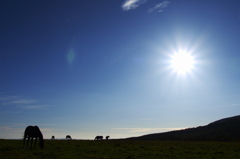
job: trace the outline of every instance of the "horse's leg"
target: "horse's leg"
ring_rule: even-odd
[[[26,138],[24,136],[23,143],[23,149],[25,146],[25,142]]]
[[[32,136],[31,138],[31,144],[30,148],[32,148],[33,138]]]
[[[35,139],[34,148],[36,148],[37,136]]]
[[[28,148],[28,144],[29,144],[30,137],[28,137],[27,142],[27,147],[25,148]]]

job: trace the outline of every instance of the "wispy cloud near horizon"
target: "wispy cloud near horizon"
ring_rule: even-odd
[[[32,125],[33,124],[25,123],[0,123],[0,134],[1,134],[0,138],[11,139],[18,139],[22,138],[25,130],[28,125]],[[66,129],[56,127],[56,124],[36,124],[41,127],[40,128],[41,131],[44,135],[44,137],[49,136],[49,137],[58,132],[64,132],[65,130]],[[33,125],[34,127],[34,124]]]
[[[137,8],[138,7],[140,6],[138,5],[145,4],[143,3],[147,2],[147,0],[125,0],[125,1],[122,6],[122,9],[126,11]]]
[[[16,127],[6,126],[0,126],[0,131],[6,130],[9,131],[22,131],[25,129]]]
[[[164,0],[163,2],[159,3],[152,8],[151,8],[147,11],[152,12],[153,12],[157,10],[158,12],[162,12],[163,10],[163,8],[169,7],[167,6],[171,3],[170,2],[169,0]]]
[[[121,130],[126,131],[130,133],[134,133],[145,132],[154,132],[152,131],[159,132],[169,131],[176,130],[180,130],[185,128],[113,128],[113,130]]]

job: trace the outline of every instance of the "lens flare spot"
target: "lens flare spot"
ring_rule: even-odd
[[[70,49],[67,55],[67,59],[70,65],[74,60],[76,55],[76,54],[74,50],[72,49]]]

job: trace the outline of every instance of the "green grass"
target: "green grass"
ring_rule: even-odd
[[[122,140],[97,141],[77,140],[45,140],[45,148],[41,150],[38,146],[36,149],[22,149],[22,140],[0,140],[0,159],[24,159],[28,158],[35,159],[73,159],[77,158],[88,159],[142,159],[154,159],[158,158],[165,159],[229,159],[240,159],[240,142],[212,142],[168,141],[144,141]]]

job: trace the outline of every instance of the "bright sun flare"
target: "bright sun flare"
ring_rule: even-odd
[[[172,57],[171,61],[171,65],[172,69],[178,73],[179,74],[183,74],[190,73],[192,70],[195,62],[193,57],[192,57],[190,53],[184,52],[179,52],[175,54]]]

